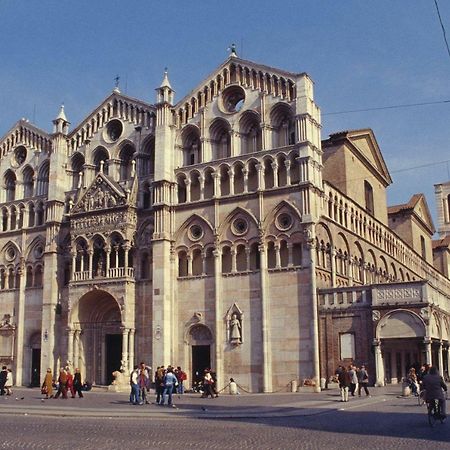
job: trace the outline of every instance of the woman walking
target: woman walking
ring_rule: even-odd
[[[50,368],[48,368],[41,388],[41,392],[46,395],[45,399],[52,398],[53,398],[53,377],[52,372]]]

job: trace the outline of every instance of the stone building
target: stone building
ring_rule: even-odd
[[[166,72],[153,105],[122,94],[117,88],[72,131],[63,107],[55,120],[52,134],[20,119],[0,141],[0,176],[3,184],[0,203],[0,360],[13,367],[17,384],[38,384],[47,367],[55,369],[66,364],[80,368],[86,379],[98,384],[110,384],[113,370],[129,371],[138,361],[145,360],[153,366],[173,364],[184,366],[192,382],[207,366],[216,370],[221,387],[231,375],[250,390],[269,392],[285,387],[291,380],[310,380],[318,386],[319,379],[331,376],[338,362],[366,362],[378,383],[395,382],[412,362],[434,361],[448,370],[450,281],[442,263],[446,242],[432,243],[434,230],[424,196],[415,194],[408,204],[387,208],[385,190],[392,181],[371,129],[336,133],[322,143],[320,110],[314,101],[313,82],[306,73],[292,73],[241,59],[235,53],[177,103]]]

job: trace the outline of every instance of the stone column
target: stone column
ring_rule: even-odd
[[[276,264],[276,268],[280,268],[281,266],[281,259],[280,250],[280,246],[278,243],[274,245],[275,254]]]
[[[439,342],[438,359],[438,369],[441,376],[445,375],[444,374],[443,354],[443,342],[441,341]]]
[[[74,335],[74,348],[73,352],[74,356],[74,363],[73,361],[74,368],[78,368],[79,366],[79,342],[81,330],[75,330]]]
[[[426,363],[431,365],[432,363],[432,359],[431,342],[431,338],[427,336],[425,337],[424,338],[425,349],[426,359]]]
[[[288,267],[292,267],[293,265],[293,246],[292,242],[290,242],[287,244],[288,254]]]
[[[271,163],[271,165],[273,172],[274,181],[274,185],[273,187],[275,188],[279,186],[278,168],[278,163],[275,161]]]
[[[230,195],[234,195],[234,171],[231,167],[228,171],[229,178],[229,182],[230,190],[229,188]]]
[[[212,174],[214,189],[213,198],[217,198],[220,197],[221,193],[219,192],[220,190],[220,174],[217,170]]]
[[[331,281],[332,287],[336,287],[336,252],[333,246],[330,247],[330,251],[331,275]]]
[[[224,340],[222,316],[222,293],[221,280],[222,282],[221,252],[216,242],[216,247],[213,252],[214,260],[214,284],[215,288],[214,290],[215,318],[214,316],[215,324],[215,337],[214,341],[215,349],[215,365],[217,377],[218,389],[221,389],[224,385],[225,381],[223,377],[223,362],[222,347]]]
[[[200,190],[200,200],[203,200],[204,198],[204,193],[205,177],[201,175],[199,178]]]
[[[189,203],[191,200],[191,192],[190,190],[191,180],[190,180],[186,178],[184,180],[186,188],[186,203]]]
[[[105,263],[106,277],[109,277],[110,263],[111,248],[110,246],[106,246],[104,250],[105,250],[106,259]]]
[[[89,278],[92,279],[94,274],[93,273],[93,259],[94,251],[91,249],[88,250],[89,260]]]
[[[376,378],[375,385],[378,386],[383,386],[385,385],[384,378],[385,380],[384,367],[382,354],[381,347],[380,343],[381,344],[380,340],[376,339],[374,339],[373,343],[375,354],[375,366]]]
[[[237,263],[236,258],[237,252],[235,248],[231,248],[230,252],[231,256],[231,272],[234,273],[237,271]]]
[[[129,329],[125,327],[121,327],[122,335],[122,358],[121,367],[125,370],[128,366],[128,345],[129,339],[128,341],[129,335]]]
[[[243,175],[244,191],[242,192],[247,193],[248,191],[248,170],[249,169],[245,168],[242,171]]]
[[[15,384],[19,386],[23,385],[23,356],[24,342],[25,320],[25,295],[26,297],[25,288],[26,285],[25,280],[26,273],[25,260],[22,256],[20,260],[19,275],[19,292],[17,309],[16,314],[17,325],[16,332],[16,351],[15,356],[16,360],[15,373]]]
[[[187,254],[187,276],[192,276],[192,266],[193,258],[191,253]]]
[[[136,329],[132,328],[129,331],[129,363],[128,365],[129,371],[130,374],[134,368],[134,351],[135,343],[134,338],[135,334],[135,330]]]
[[[129,261],[128,260],[129,256],[129,252],[131,248],[131,244],[129,242],[125,242],[123,245],[124,253],[124,260],[125,276],[127,270]]]
[[[259,162],[256,166],[258,178],[258,186],[257,190],[263,190],[265,189],[264,172],[264,166],[260,163]]]
[[[270,326],[269,301],[267,290],[267,253],[266,246],[262,241],[259,246],[260,258],[260,280],[261,302],[261,315],[262,337],[262,353],[263,375],[263,392],[272,392],[272,364],[271,353]]]
[[[71,280],[73,280],[75,279],[76,265],[76,259],[77,253],[76,248],[72,248],[71,250],[72,264],[71,276]]]
[[[291,172],[290,174],[291,161],[287,159],[287,160],[284,161],[284,164],[286,168],[286,184],[289,186],[291,183]]]
[[[395,349],[392,349],[390,355],[391,359],[390,363],[391,369],[391,384],[395,384],[399,382],[397,375],[396,355],[396,353]]]
[[[68,338],[68,343],[67,341],[68,346],[67,353],[67,359],[69,367],[73,368],[74,366],[74,331],[71,327],[67,328]]]

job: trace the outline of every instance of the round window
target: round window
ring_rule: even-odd
[[[25,162],[27,155],[27,151],[25,147],[24,146],[20,146],[16,148],[14,152],[14,161],[16,166],[20,166],[21,165]]]
[[[109,141],[114,142],[118,140],[122,134],[123,130],[123,126],[120,120],[114,119],[107,123],[106,130],[107,137]]]
[[[196,241],[202,238],[203,236],[203,228],[198,225],[192,225],[189,230],[189,238],[194,241]]]
[[[43,247],[39,245],[35,248],[34,253],[35,257],[37,258],[41,258],[43,254]]]
[[[239,112],[242,108],[244,104],[245,100],[245,91],[239,86],[231,86],[224,90],[222,97],[222,103],[224,111],[228,113],[235,113]]]
[[[284,231],[290,229],[293,223],[293,219],[292,219],[291,215],[290,215],[286,213],[282,213],[277,217],[276,222],[277,228]]]
[[[8,261],[13,261],[15,259],[16,255],[16,251],[14,247],[9,247],[6,251],[5,256]]]
[[[237,235],[241,235],[245,234],[248,230],[248,223],[245,219],[241,218],[236,218],[238,219],[235,219],[232,225],[232,229],[233,233]]]

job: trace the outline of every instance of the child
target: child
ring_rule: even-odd
[[[12,388],[13,382],[12,373],[11,369],[8,369],[7,378],[6,377],[5,387],[6,395],[12,395]]]

